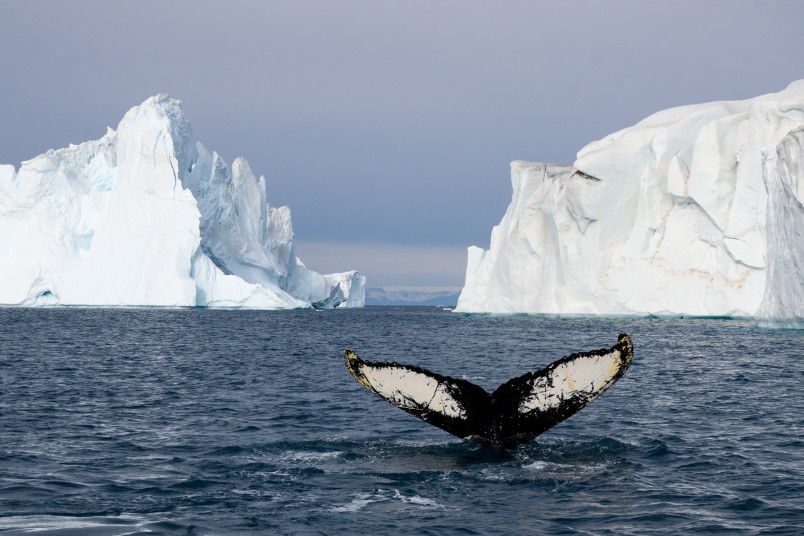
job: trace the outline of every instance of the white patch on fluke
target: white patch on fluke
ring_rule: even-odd
[[[620,351],[614,351],[604,355],[581,356],[571,361],[560,364],[548,375],[535,378],[531,386],[531,393],[523,399],[518,408],[519,413],[524,414],[536,411],[543,411],[558,407],[567,399],[580,396],[586,398],[590,401],[598,396],[613,383],[615,377],[620,369],[621,355]]]
[[[466,418],[460,403],[451,396],[445,383],[441,382],[425,374],[400,367],[385,366],[375,367],[368,365],[361,365],[361,372],[377,394],[401,408],[412,409],[424,409],[442,414],[449,417]]]

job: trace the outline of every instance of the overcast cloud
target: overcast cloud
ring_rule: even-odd
[[[100,137],[108,126],[115,127],[127,109],[163,90],[182,100],[198,139],[229,161],[244,154],[255,172],[267,176],[271,204],[290,204],[301,256],[312,269],[368,271],[373,285],[462,285],[464,247],[475,244],[487,247],[492,226],[499,222],[510,198],[509,161],[516,159],[570,163],[581,146],[666,107],[714,100],[741,99],[779,90],[804,75],[804,1],[564,1],[560,2],[436,0],[270,1],[0,1],[0,162],[16,164],[49,149]]]

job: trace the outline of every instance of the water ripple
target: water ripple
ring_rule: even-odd
[[[804,398],[799,396],[804,365],[799,355],[804,331],[769,331],[734,320],[574,319],[456,315],[434,308],[370,308],[362,311],[284,312],[186,310],[0,309],[0,395],[0,533],[69,535],[176,534],[583,534],[606,535],[696,534],[804,534]],[[342,348],[355,347],[366,359],[408,361],[452,376],[469,378],[487,388],[573,351],[604,346],[620,331],[630,332],[636,344],[636,360],[625,378],[589,408],[530,443],[509,451],[460,441],[372,397],[348,376],[341,359]]]

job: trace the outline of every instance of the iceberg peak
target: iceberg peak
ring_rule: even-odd
[[[363,305],[365,278],[354,271],[325,276],[307,269],[296,259],[289,207],[272,207],[267,201],[265,177],[256,177],[244,157],[235,158],[231,168],[216,154],[193,140],[192,126],[184,113],[181,102],[161,93],[128,110],[118,125],[98,140],[49,151],[22,164],[18,172],[11,166],[0,166],[0,246],[5,254],[0,260],[0,303],[14,305],[132,305],[248,307],[274,309],[296,307],[354,307]]]

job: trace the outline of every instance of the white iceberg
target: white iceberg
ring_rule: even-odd
[[[771,319],[804,319],[804,139],[804,81],[795,82],[783,91],[742,101],[708,103],[665,110],[581,149],[573,166],[512,162],[513,198],[504,217],[492,232],[490,250],[469,247],[466,281],[456,311],[470,312],[570,314],[731,316]]]
[[[0,166],[0,305],[190,306],[248,307],[261,309],[363,307],[365,278],[355,271],[324,275],[309,270],[295,256],[289,207],[272,207],[267,201],[264,177],[256,178],[244,158],[237,158],[230,169],[217,154],[192,141],[192,129],[182,110],[180,102],[161,94],[128,111],[116,130],[110,130],[101,139],[48,152],[23,163],[18,171],[11,165]]]

